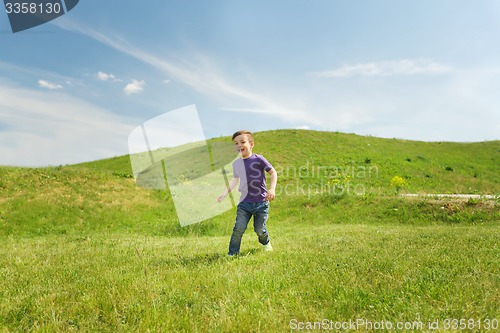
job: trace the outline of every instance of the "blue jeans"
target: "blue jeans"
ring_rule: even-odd
[[[228,255],[235,255],[239,254],[242,237],[252,216],[254,217],[254,230],[258,236],[259,242],[263,245],[268,244],[270,240],[268,232],[266,228],[266,223],[268,218],[269,206],[269,202],[240,202],[238,205],[235,225],[233,231],[230,241]]]

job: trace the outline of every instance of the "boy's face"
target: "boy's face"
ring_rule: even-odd
[[[242,158],[247,158],[251,156],[253,147],[254,147],[254,141],[250,142],[250,138],[245,133],[234,138],[233,143],[235,144],[235,148],[237,152],[241,154]]]

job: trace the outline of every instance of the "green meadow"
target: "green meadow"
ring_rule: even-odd
[[[256,132],[254,152],[265,155],[278,171],[277,199],[271,204],[268,227],[275,251],[265,253],[250,225],[243,238],[241,255],[232,259],[226,256],[236,211],[231,210],[203,222],[185,227],[180,227],[170,190],[140,188],[133,179],[129,155],[80,164],[39,168],[0,167],[0,332],[250,332],[333,331],[499,331],[500,324],[500,141],[471,143],[423,142],[360,136],[352,134],[295,130]],[[440,197],[436,194],[476,194],[471,198]],[[214,146],[230,141],[229,136],[208,140]],[[405,197],[410,193],[422,196]]]

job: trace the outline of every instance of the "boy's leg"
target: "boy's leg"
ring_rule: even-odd
[[[248,203],[242,202],[238,204],[236,220],[235,223],[230,241],[228,255],[235,255],[239,254],[241,244],[241,240],[244,233],[247,227],[249,221],[252,215],[251,208]]]
[[[270,238],[266,227],[266,223],[268,219],[269,207],[269,202],[263,202],[258,204],[255,208],[254,215],[254,230],[258,236],[259,241],[262,245],[266,245],[270,242]]]

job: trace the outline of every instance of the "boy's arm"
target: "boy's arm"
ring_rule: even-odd
[[[228,189],[227,187],[222,194],[218,196],[216,200],[219,202],[220,202],[236,187],[239,181],[239,178],[235,178],[233,177],[229,183]]]
[[[270,176],[270,186],[267,193],[266,197],[266,201],[270,201],[274,200],[275,196],[275,192],[277,184],[277,173],[275,169],[273,168],[271,168],[268,172]]]

